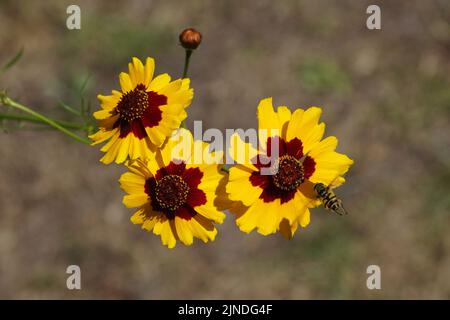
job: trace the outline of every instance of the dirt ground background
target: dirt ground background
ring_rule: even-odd
[[[0,0],[0,64],[4,63],[24,46],[24,57],[0,79],[0,88],[7,88],[10,96],[47,114],[74,121],[56,105],[58,99],[75,106],[81,102],[78,91],[85,78],[91,76],[83,97],[97,107],[96,95],[118,87],[118,72],[123,71],[132,56],[156,58],[157,73],[168,72],[176,78],[181,75],[184,52],[177,44],[178,33],[185,27],[194,26],[203,33],[204,41],[192,58],[190,73],[196,96],[189,110],[189,125],[201,118],[204,128],[250,128],[256,126],[255,108],[262,97],[274,96],[274,104],[295,107],[322,106],[328,134],[339,137],[338,149],[356,161],[348,175],[348,182],[338,191],[350,213],[345,218],[315,208],[310,226],[288,241],[277,235],[267,237],[239,232],[229,214],[215,242],[168,250],[160,244],[160,240],[128,222],[132,211],[122,205],[117,179],[124,170],[122,166],[99,164],[100,150],[74,142],[53,131],[34,131],[28,124],[19,129],[11,122],[3,123],[4,132],[0,133],[0,298],[62,298],[227,299],[450,298],[450,27],[450,3],[446,1],[375,1],[382,9],[382,30],[372,32],[366,28],[366,7],[374,1],[270,1],[55,1],[24,1]],[[82,271],[82,291],[69,291],[66,287],[66,266],[78,264]],[[66,27],[66,7],[74,2],[82,10],[82,30],[69,31]],[[380,265],[382,274],[382,290],[368,290],[366,286],[366,267],[372,264]]]

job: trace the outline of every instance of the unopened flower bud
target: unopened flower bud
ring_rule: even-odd
[[[180,43],[185,49],[189,50],[193,50],[197,48],[200,44],[202,39],[202,34],[193,28],[188,28],[184,30],[180,33],[179,39]]]

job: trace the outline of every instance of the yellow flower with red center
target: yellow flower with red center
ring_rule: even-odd
[[[102,157],[101,162],[108,164],[112,162],[121,163],[127,159],[152,158],[157,148],[161,146],[187,116],[185,108],[189,106],[193,97],[193,89],[189,87],[190,80],[186,78],[173,81],[167,73],[159,75],[153,78],[154,68],[154,62],[153,58],[147,58],[145,67],[138,58],[133,58],[129,66],[129,73],[122,72],[119,76],[121,91],[113,90],[111,96],[97,95],[101,103],[101,109],[93,114],[99,122],[99,131],[89,137],[97,144],[108,141],[101,149],[106,154]]]
[[[220,208],[226,204],[226,194],[218,192],[225,184],[225,176],[221,169],[222,164],[217,164],[213,159],[223,159],[223,152],[217,152],[210,153],[208,144],[201,141],[194,141],[191,132],[181,128],[174,136],[170,138],[156,154],[154,160],[131,160],[127,165],[129,172],[124,173],[119,180],[121,187],[127,194],[122,201],[128,207],[139,207],[130,220],[135,224],[141,224],[142,228],[160,236],[163,244],[172,249],[178,240],[187,245],[191,245],[194,237],[206,242],[214,240],[217,233],[214,223],[222,223],[225,217]],[[193,159],[195,154],[198,159]]]
[[[230,169],[229,181],[226,188],[230,200],[235,201],[231,209],[237,216],[236,222],[241,231],[248,233],[255,229],[261,234],[266,235],[279,231],[287,238],[291,238],[299,223],[303,228],[310,223],[310,214],[309,209],[320,204],[313,188],[314,184],[321,183],[328,185],[334,181],[336,186],[344,182],[342,175],[346,173],[353,161],[345,155],[335,152],[338,141],[333,135],[322,140],[325,128],[325,123],[319,123],[321,109],[317,107],[311,107],[306,110],[298,109],[292,113],[286,106],[280,106],[274,111],[271,97],[260,101],[257,112],[259,125],[258,136],[260,146],[258,150],[248,143],[243,142],[237,134],[233,135],[231,139],[230,155],[238,164]]]

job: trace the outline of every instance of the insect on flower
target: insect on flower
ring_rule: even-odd
[[[348,213],[344,207],[341,199],[337,197],[335,193],[332,190],[345,182],[345,178],[337,176],[330,184],[326,185],[320,182],[313,185],[313,188],[316,194],[318,200],[320,200],[322,204],[327,210],[331,210],[339,215],[347,215]],[[302,164],[308,155],[308,151],[299,161],[300,164]],[[309,203],[311,204],[314,200]]]
[[[323,205],[327,210],[331,210],[339,215],[347,215],[348,213],[344,207],[341,199],[336,196],[332,189],[338,186],[334,183],[340,178],[336,178],[332,183],[326,186],[322,183],[316,183],[314,186],[314,190],[317,194],[317,198],[321,201]],[[340,177],[341,180],[345,178]]]
[[[258,132],[260,148],[258,150],[237,136],[231,138],[230,156],[238,163],[230,169],[229,181],[226,190],[231,200],[235,202],[230,211],[236,214],[236,223],[241,231],[248,233],[254,230],[263,235],[268,235],[280,231],[288,240],[292,237],[298,226],[306,227],[310,222],[310,209],[319,206],[324,199],[324,205],[330,208],[335,207],[339,204],[327,188],[320,188],[330,184],[336,176],[341,176],[346,173],[353,162],[349,157],[336,151],[338,140],[333,135],[323,139],[325,124],[319,121],[322,110],[317,107],[311,107],[305,110],[297,108],[293,113],[286,106],[280,106],[275,110],[272,104],[272,98],[261,100],[257,110],[259,128]],[[236,154],[239,149],[244,150],[248,154],[243,162]],[[266,174],[268,168],[275,168],[270,174]]]

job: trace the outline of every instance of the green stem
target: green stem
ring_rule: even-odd
[[[221,168],[222,172],[223,171],[228,174],[229,174],[229,167],[223,166]]]
[[[79,136],[71,131],[67,129],[57,122],[17,102],[7,97],[5,93],[0,93],[0,99],[3,104],[22,111],[34,117],[44,123],[58,130],[77,141],[87,144],[91,144],[91,142],[87,139]]]
[[[183,73],[182,77],[183,79],[187,77],[189,66],[190,58],[191,56],[193,51],[188,49],[186,49],[185,52],[185,57]],[[187,127],[186,122],[184,119],[181,123],[181,127],[186,129]]]
[[[193,51],[191,50],[186,49],[185,52],[185,57],[184,68],[182,78],[186,78],[187,76],[188,71],[189,67],[190,58],[192,54]]]
[[[43,122],[43,121],[32,116],[4,113],[0,113],[0,120],[7,119],[5,120],[23,121],[30,122],[38,124],[47,124]],[[63,127],[70,129],[80,130],[86,128],[82,125],[74,124],[62,121],[51,119]]]

